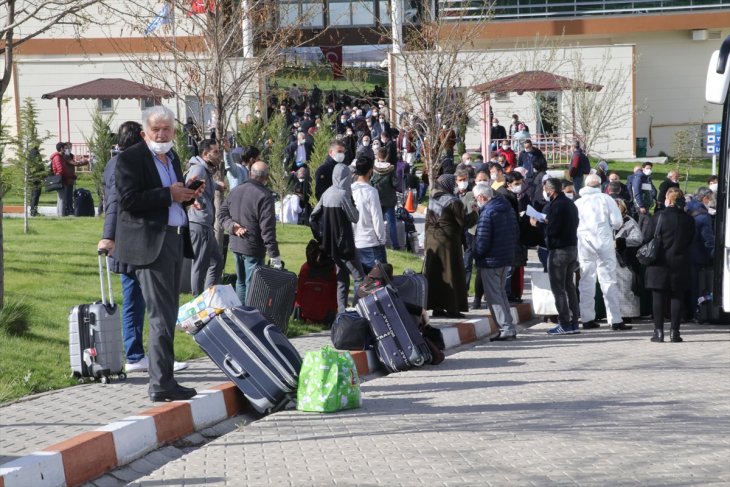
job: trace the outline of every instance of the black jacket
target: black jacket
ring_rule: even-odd
[[[118,155],[115,174],[115,181],[118,197],[119,211],[115,235],[115,256],[120,260],[134,266],[146,266],[155,261],[159,255],[164,242],[169,212],[172,201],[170,189],[163,185],[147,143],[143,141],[127,149]],[[184,256],[190,258],[194,257],[189,231],[187,226],[183,236],[183,245]],[[178,155],[171,151],[172,157],[171,163],[179,183],[184,181]]]
[[[118,201],[117,192],[115,184],[115,174],[118,155],[114,155],[107,163],[103,174],[104,188],[104,221],[102,237],[104,239],[115,240],[115,236],[118,216]],[[112,255],[110,258],[110,270],[115,273],[122,274],[133,272],[133,267],[118,260]]]
[[[680,187],[679,183],[676,183],[667,178],[660,184],[658,192],[657,199],[656,210],[664,209],[664,203],[667,191],[673,187],[678,188]]]
[[[646,269],[645,284],[646,289],[657,290],[684,291],[689,286],[690,258],[690,248],[694,237],[695,227],[695,220],[681,209],[674,207],[668,207],[652,216],[651,223],[644,228],[644,242],[652,240],[657,223],[661,217],[661,226],[659,235],[661,242],[656,261]]]
[[[546,214],[545,235],[545,239],[548,249],[556,249],[577,246],[577,231],[579,220],[577,208],[574,203],[565,196],[561,191],[557,196],[548,203],[542,211]]]
[[[317,200],[321,199],[322,194],[332,185],[332,175],[336,162],[329,154],[322,165],[318,167],[315,173],[315,196]]]

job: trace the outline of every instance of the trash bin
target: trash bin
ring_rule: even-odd
[[[647,143],[648,139],[646,138],[636,138],[636,146],[635,151],[636,153],[636,157],[646,157],[647,153]]]

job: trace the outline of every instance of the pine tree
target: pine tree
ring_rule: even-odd
[[[115,112],[104,115],[97,107],[92,116],[92,133],[91,137],[86,139],[93,162],[92,171],[92,178],[101,204],[103,201],[103,193],[104,189],[103,174],[107,163],[111,156],[111,152],[115,144],[115,138],[110,129],[110,124]]]

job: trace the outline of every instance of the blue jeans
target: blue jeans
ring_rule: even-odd
[[[581,188],[584,187],[584,177],[585,176],[581,175],[580,176],[576,176],[572,178],[572,180],[574,188],[574,194],[578,194]]]
[[[387,263],[386,248],[382,244],[381,246],[377,246],[365,248],[357,248],[358,257],[363,269],[364,274],[370,273],[370,270],[374,268],[377,261],[381,263]]]
[[[400,242],[398,242],[398,236],[396,220],[395,209],[394,207],[381,207],[384,219],[385,218],[387,227],[390,234],[391,245],[393,249],[400,249]]]
[[[264,264],[264,257],[254,257],[248,256],[234,252],[236,260],[236,274],[237,278],[236,283],[236,292],[242,304],[246,303],[247,290],[250,283],[251,274],[255,268]]]
[[[129,274],[120,274],[123,293],[123,302],[121,308],[122,328],[122,332],[127,363],[135,363],[142,359],[145,355],[143,344],[143,329],[146,306],[141,287],[136,275],[133,272]]]

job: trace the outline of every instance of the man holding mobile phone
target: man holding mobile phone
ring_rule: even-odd
[[[190,159],[186,180],[186,186],[191,189],[196,189],[204,184],[203,192],[188,209],[188,216],[190,223],[190,233],[195,256],[191,268],[191,290],[194,295],[199,295],[207,288],[220,282],[224,265],[223,257],[214,235],[215,211],[214,200],[215,190],[225,191],[225,185],[215,181],[213,176],[222,160],[219,145],[214,141],[207,139],[201,142],[199,146],[200,155]]]

